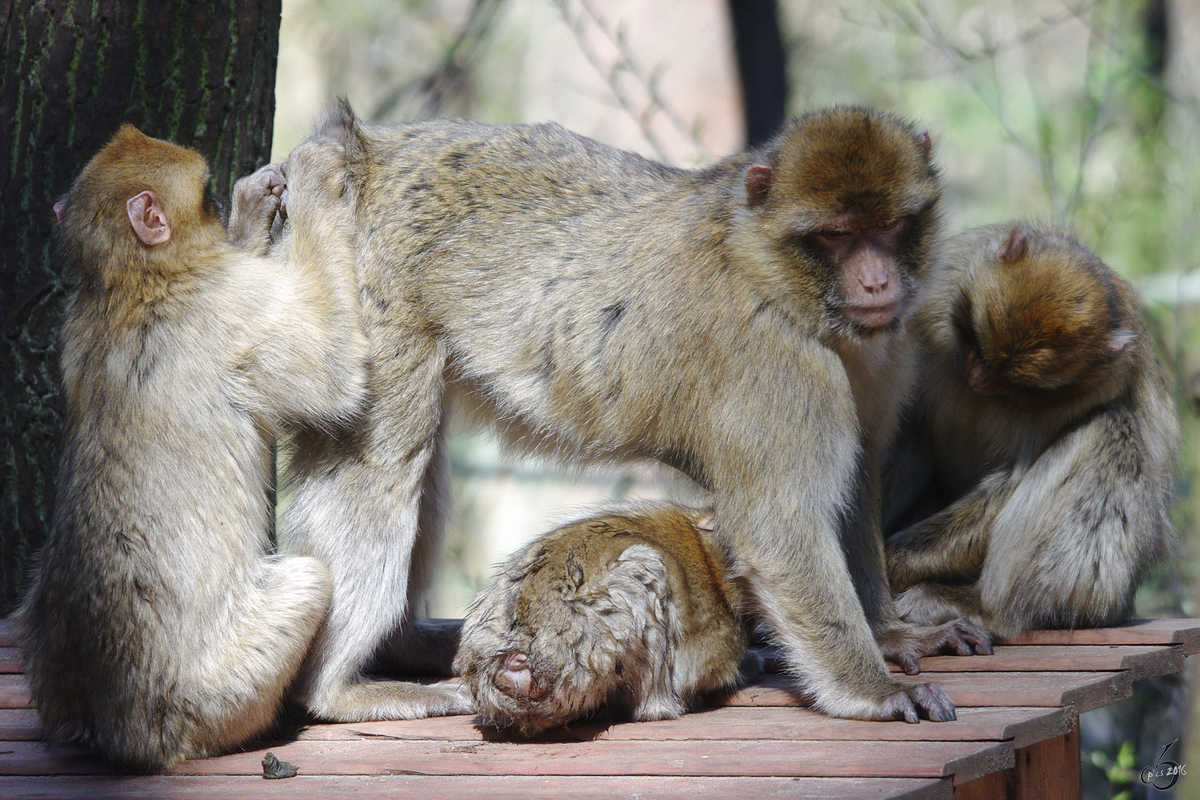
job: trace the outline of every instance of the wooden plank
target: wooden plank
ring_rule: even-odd
[[[1153,645],[1120,645],[1036,646],[1021,645],[1017,646],[996,646],[994,656],[935,656],[921,660],[922,676],[928,672],[980,672],[1025,671],[1043,672],[1058,671],[1104,671],[1129,670],[1134,680],[1174,673],[1182,670],[1186,657],[1182,647]]]
[[[215,797],[260,798],[304,798],[308,800],[341,800],[347,797],[386,797],[392,800],[427,800],[438,797],[475,797],[490,800],[556,800],[566,797],[588,800],[608,800],[615,797],[652,797],[656,800],[747,800],[802,797],[824,800],[950,800],[953,791],[949,781],[925,779],[616,777],[434,776],[396,775],[367,776],[299,776],[283,781],[244,776],[63,777],[19,778],[0,779],[0,795],[18,797],[52,797],[64,800],[159,800],[165,797],[204,800]]]
[[[1012,800],[1041,800],[1045,798],[1076,798],[1081,796],[1080,743],[1078,730],[1074,729],[1066,735],[1041,742],[1016,752],[1016,763],[1008,783],[1008,797]]]
[[[27,708],[25,709],[0,709],[0,741],[32,741],[41,739],[43,734],[36,710]]]
[[[941,673],[927,672],[917,676],[893,675],[897,680],[908,683],[936,682],[959,707],[1056,707],[1071,704],[1081,713],[1118,702],[1131,696],[1133,678],[1128,671],[1110,672],[1055,672]],[[764,675],[752,684],[717,700],[731,706],[761,706],[795,707],[805,702],[789,689],[790,679],[782,675]]]
[[[1200,619],[1155,619],[1151,620],[1135,620],[1110,628],[1065,630],[1031,631],[1018,636],[1001,640],[999,644],[1012,645],[1098,645],[1177,644],[1183,647],[1185,654],[1192,655],[1200,651]]]
[[[30,707],[30,692],[27,680],[24,675],[6,674],[0,674],[0,709],[13,709]]]
[[[1076,716],[1072,708],[961,708],[957,722],[913,725],[902,722],[878,722],[837,719],[803,708],[777,708],[729,707],[692,713],[676,720],[608,724],[578,724],[540,736],[537,742],[606,741],[704,741],[725,740],[844,741],[1013,741],[1014,747],[1023,747],[1045,739],[1060,736],[1074,728]],[[467,741],[505,741],[504,734],[489,728],[478,728],[478,717],[445,717],[416,720],[314,725],[297,732],[298,740],[317,741],[368,739]]]
[[[1010,771],[999,771],[962,784],[954,785],[953,800],[1006,800],[1007,791],[1006,784],[1007,777],[1011,774]]]
[[[879,777],[934,778],[961,775],[963,781],[1014,765],[1011,743],[971,742],[862,742],[712,741],[699,746],[689,742],[616,741],[539,744],[369,740],[349,741],[299,741],[270,747],[272,753],[310,775],[416,774],[421,775],[568,775],[810,777]],[[60,748],[40,742],[13,742],[0,745],[0,775],[79,775],[112,773],[104,764],[74,748]],[[187,762],[172,769],[174,774],[233,775],[260,775],[265,749]]]
[[[24,673],[24,663],[19,649],[15,647],[0,646],[0,673],[9,674]]]

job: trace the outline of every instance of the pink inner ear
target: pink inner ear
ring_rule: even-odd
[[[997,259],[1005,263],[1014,263],[1025,257],[1027,250],[1027,239],[1023,230],[1019,227],[1014,229],[1006,241],[997,252]]]
[[[744,184],[747,195],[747,201],[750,206],[759,206],[766,201],[773,176],[772,170],[769,166],[754,164],[747,169],[744,178]]]
[[[1136,335],[1133,331],[1122,329],[1114,332],[1110,337],[1108,345],[1108,349],[1110,353],[1115,354],[1120,352],[1136,339]]]
[[[54,203],[53,207],[59,228],[62,228],[63,220],[63,213],[67,202],[65,198],[63,198]]]
[[[171,235],[171,228],[163,207],[154,192],[144,191],[127,201],[127,211],[134,233],[146,245],[153,246],[167,242]]]
[[[928,156],[930,154],[932,147],[931,137],[927,129],[920,133],[917,138],[917,142],[924,155]]]

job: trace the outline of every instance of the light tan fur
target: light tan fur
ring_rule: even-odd
[[[465,621],[455,667],[470,688],[484,722],[531,735],[581,718],[607,705],[620,708],[635,720],[676,718],[708,692],[736,684],[747,643],[747,627],[740,615],[747,601],[729,572],[733,561],[712,538],[713,515],[708,511],[661,504],[620,508],[560,526],[514,553],[476,598]]]
[[[891,516],[901,523],[937,510],[887,540],[888,572],[904,617],[926,624],[965,615],[995,634],[1008,635],[1035,627],[1068,628],[1111,625],[1129,616],[1135,588],[1147,569],[1176,548],[1169,516],[1172,475],[1179,440],[1179,421],[1134,289],[1068,234],[1054,227],[1021,222],[983,227],[952,238],[940,256],[931,296],[917,318],[922,349],[921,391],[891,469]]]
[[[238,183],[243,233],[269,228],[286,184],[296,231],[267,258],[231,245],[206,193],[209,172],[201,155],[125,127],[85,168],[59,206],[64,248],[78,282],[67,308],[60,340],[67,413],[53,524],[17,618],[32,696],[49,739],[84,744],[128,769],[162,770],[183,759],[225,753],[271,726],[329,605],[333,586],[327,569],[313,558],[267,556],[271,439],[280,422],[304,420],[335,430],[353,418],[365,399],[367,343],[358,316],[349,202],[343,198],[345,168],[340,144],[312,141],[297,149],[282,168],[271,166]]]
[[[735,555],[735,572],[749,585],[754,612],[766,618],[797,679],[831,715],[883,719],[952,718],[954,705],[934,685],[903,686],[890,677],[874,635],[913,670],[918,655],[947,645],[970,652],[960,625],[920,630],[897,620],[887,588],[878,518],[878,470],[865,462],[891,434],[893,408],[905,394],[906,374],[890,389],[887,362],[903,335],[933,238],[940,188],[927,139],[893,116],[861,109],[839,109],[802,117],[767,146],[695,171],[671,169],[549,125],[502,126],[443,120],[393,127],[362,125],[344,104],[320,128],[326,135],[340,127],[358,200],[358,267],[373,358],[373,406],[351,440],[333,440],[317,432],[297,438],[282,538],[292,549],[330,563],[336,588],[330,621],[314,648],[305,691],[309,710],[325,719],[354,720],[429,712],[417,686],[360,679],[375,650],[402,649],[416,591],[426,578],[409,562],[435,546],[441,525],[429,508],[440,498],[442,399],[448,388],[466,393],[520,447],[549,449],[573,460],[651,457],[678,468],[712,491],[722,545]],[[851,526],[843,524],[859,496],[870,510]]]

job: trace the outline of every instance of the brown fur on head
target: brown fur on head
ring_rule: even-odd
[[[218,214],[207,189],[209,170],[204,157],[194,150],[149,137],[130,124],[123,124],[111,141],[83,169],[65,199],[55,206],[65,236],[66,252],[83,277],[100,278],[107,284],[121,277],[120,272],[144,263],[148,270],[156,264],[168,269],[184,263],[174,254],[190,244],[205,244],[194,240],[197,235],[211,239],[225,235]],[[147,191],[160,203],[170,229],[169,237],[159,245],[148,245],[139,239],[131,224],[129,202]]]
[[[918,278],[923,274],[938,221],[935,208],[942,189],[932,158],[929,134],[918,132],[899,118],[874,110],[850,107],[800,117],[754,157],[744,176],[748,204],[759,215],[762,233],[778,248],[780,258],[817,267],[794,270],[797,292],[823,304],[834,331],[870,333],[894,329],[912,308]]]
[[[967,286],[955,315],[964,347],[964,377],[974,391],[988,393],[1045,395],[1054,391],[1088,395],[1111,380],[1114,364],[1135,336],[1121,317],[1121,289],[1101,260],[1068,235],[1016,225],[990,258],[979,265],[975,280]]]

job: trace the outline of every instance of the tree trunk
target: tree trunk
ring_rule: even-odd
[[[8,610],[19,597],[29,557],[40,546],[50,521],[63,406],[57,384],[56,332],[69,278],[54,256],[52,203],[68,190],[74,175],[125,121],[151,135],[194,147],[211,160],[215,195],[226,198],[233,180],[266,162],[270,153],[281,0],[165,3],[143,0],[0,0],[0,119],[7,132],[0,142],[0,345],[0,425],[4,434],[0,467],[0,612]]]
[[[743,96],[747,146],[755,146],[771,138],[782,126],[786,118],[787,84],[786,56],[780,27],[776,0],[727,0],[732,23],[740,82]]]

